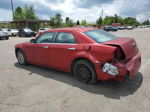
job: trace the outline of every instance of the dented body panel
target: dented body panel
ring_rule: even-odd
[[[134,55],[135,55],[138,50],[137,47],[135,40],[131,38],[118,38],[118,39],[110,41],[104,43],[102,44],[109,45],[116,45],[121,47],[124,52],[126,60],[130,58]]]
[[[103,63],[98,63],[94,62],[96,69],[96,71],[98,75],[97,75],[99,80],[107,81],[108,80],[123,81],[124,77],[127,75],[131,78],[133,78],[135,76],[139,69],[141,65],[141,53],[139,52],[129,60],[127,61],[118,61],[112,64],[113,65],[117,67],[118,69],[119,75],[115,76],[109,74],[105,72],[104,73],[101,66],[103,66]]]

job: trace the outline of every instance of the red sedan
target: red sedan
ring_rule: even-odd
[[[18,62],[22,65],[26,65],[27,63],[34,64],[63,71],[73,73],[75,77],[80,81],[87,83],[93,83],[99,80],[105,81],[110,80],[122,81],[127,76],[133,78],[138,71],[140,67],[141,63],[141,56],[140,52],[137,47],[135,40],[132,38],[122,38],[118,37],[99,29],[93,28],[62,28],[60,29],[55,29],[46,31],[40,34],[34,39],[32,39],[28,42],[23,43],[15,45],[15,51]]]

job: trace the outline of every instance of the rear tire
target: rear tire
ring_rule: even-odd
[[[27,63],[24,53],[23,54],[22,50],[18,49],[20,50],[17,50],[17,55],[18,63],[21,65],[27,65]]]
[[[19,37],[21,37],[21,34],[19,34]]]
[[[88,61],[84,60],[80,60],[74,64],[73,68],[73,72],[76,79],[84,83],[88,84],[92,84],[96,83],[97,80],[96,75],[95,69],[92,63]]]

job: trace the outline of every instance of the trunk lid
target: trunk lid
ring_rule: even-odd
[[[118,46],[122,49],[122,50],[125,56],[125,58],[126,60],[130,58],[137,53],[138,49],[135,41],[133,38],[118,38],[116,39],[102,43],[105,45]]]

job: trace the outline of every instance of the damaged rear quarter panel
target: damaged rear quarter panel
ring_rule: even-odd
[[[98,45],[96,44],[91,46],[91,50],[89,51],[91,51],[91,55],[95,56],[96,59],[101,62],[105,62],[112,61],[114,53],[116,49],[117,48],[113,46],[101,45],[102,44]]]

